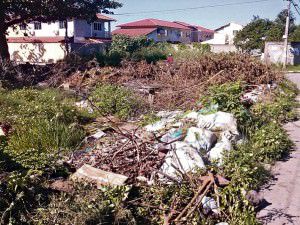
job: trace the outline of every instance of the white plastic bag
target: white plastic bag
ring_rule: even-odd
[[[209,151],[215,143],[216,143],[217,139],[216,135],[212,132],[201,128],[191,127],[188,131],[186,137],[184,141],[194,148],[198,150],[203,149],[207,151]]]
[[[197,120],[198,120],[197,126],[200,128],[203,128],[208,129],[212,131],[224,131],[228,130],[229,131],[233,134],[235,135],[239,135],[238,129],[237,126],[237,121],[234,117],[233,114],[222,112],[216,112],[218,113],[207,115],[199,115]]]
[[[176,142],[172,144],[172,150],[169,151],[165,159],[165,161],[160,169],[161,172],[177,180],[181,180],[181,174],[184,174],[193,171],[198,168],[205,168],[205,165],[199,153],[194,148],[190,147],[187,143],[183,142]]]
[[[228,132],[224,132],[220,135],[222,136],[221,141],[220,141],[210,150],[208,154],[210,161],[218,161],[218,164],[221,165],[223,161],[222,161],[224,153],[227,151],[229,151],[232,149],[232,145],[230,140],[227,138],[226,133]]]

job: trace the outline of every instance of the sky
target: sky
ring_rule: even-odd
[[[264,18],[274,19],[279,12],[287,7],[287,1],[283,0],[266,0],[263,2],[253,2],[261,0],[119,0],[119,2],[123,3],[123,7],[118,9],[114,10],[115,15],[111,16],[117,19],[117,23],[113,23],[112,28],[115,29],[116,25],[147,18],[153,18],[171,21],[179,20],[190,24],[203,26],[210,29],[215,29],[230,22],[234,22],[245,25],[252,20],[254,14]],[[173,10],[176,10],[179,9],[184,9],[180,11],[142,13],[142,11]],[[234,4],[237,3],[238,5],[223,6],[217,7],[205,7],[208,6],[230,4]],[[300,17],[292,6],[292,9],[297,16],[298,24],[300,21]],[[251,2],[253,3],[242,4],[246,2]],[[126,15],[117,15],[119,14],[124,14]],[[134,13],[132,14],[126,14],[127,13]]]

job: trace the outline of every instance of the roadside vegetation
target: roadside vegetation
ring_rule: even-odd
[[[51,76],[47,74],[48,87],[43,89],[32,86],[20,89],[11,88],[15,85],[7,85],[0,93],[1,114],[0,119],[2,129],[7,130],[7,136],[1,136],[0,155],[0,224],[166,224],[174,224],[174,219],[190,202],[198,189],[200,178],[210,172],[224,177],[230,181],[227,186],[216,191],[210,197],[218,199],[220,206],[220,212],[217,216],[200,208],[194,210],[181,224],[215,224],[219,222],[226,222],[230,224],[259,224],[255,216],[257,207],[247,196],[248,191],[257,190],[271,178],[268,165],[288,155],[294,146],[281,125],[285,122],[297,119],[295,98],[298,93],[297,87],[284,79],[281,73],[245,55],[225,54],[212,54],[207,46],[178,46],[177,50],[168,44],[156,44],[147,42],[144,38],[134,40],[118,36],[108,53],[96,55],[96,64],[82,64],[83,60],[77,65],[73,61],[72,67],[81,69],[65,72],[68,62],[61,62],[64,66],[57,81],[57,71]],[[134,183],[119,187],[103,187],[98,190],[91,184],[68,183],[72,188],[67,191],[54,190],[51,186],[52,181],[66,179],[75,171],[69,161],[71,155],[78,151],[88,133],[86,127],[100,118],[114,118],[123,122],[128,120],[137,122],[138,126],[144,126],[159,120],[155,112],[162,110],[173,110],[180,109],[185,111],[211,108],[212,105],[217,105],[217,109],[212,109],[208,114],[215,110],[232,113],[237,119],[239,131],[243,134],[243,141],[235,145],[231,151],[224,156],[223,165],[211,164],[204,170],[184,176],[182,183],[148,185],[143,183]],[[276,83],[277,87],[266,91],[262,99],[251,103],[242,101],[242,95],[260,84]],[[155,98],[153,102],[148,101],[149,96],[137,89],[155,84]],[[92,112],[85,108],[80,108],[74,103],[88,99],[91,103]],[[170,65],[163,61],[171,51],[175,59],[174,65]],[[76,91],[67,91],[55,88],[66,82]]]

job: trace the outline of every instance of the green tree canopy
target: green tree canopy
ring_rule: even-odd
[[[264,50],[265,41],[282,41],[285,29],[287,13],[287,10],[282,10],[278,15],[274,21],[268,19],[264,19],[257,17],[259,16],[254,16],[253,20],[240,31],[239,31],[234,40],[235,46],[245,52],[249,52],[252,50],[257,49]],[[297,26],[295,24],[295,18],[293,14],[291,14],[290,19],[290,32],[292,33],[296,30]],[[299,32],[300,34],[300,29]]]
[[[91,21],[96,19],[96,13],[113,13],[109,10],[115,9],[123,5],[117,1],[111,0],[34,0],[30,1],[24,0],[0,0],[0,54],[2,59],[9,59],[9,55],[6,37],[6,33],[8,28],[15,25],[22,23],[27,23],[32,21],[36,21],[47,22],[58,20],[64,20],[72,18],[83,18]]]
[[[254,49],[263,49],[264,44],[264,40],[266,37],[267,32],[272,28],[273,24],[273,22],[267,19],[262,19],[258,17],[254,17],[252,21],[247,25],[239,32],[237,34],[234,40],[234,43],[236,47],[246,52],[249,52]]]

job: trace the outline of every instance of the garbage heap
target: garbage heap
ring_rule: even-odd
[[[140,127],[134,123],[119,123],[110,118],[106,118],[107,126],[103,121],[98,121],[98,128],[94,128],[95,133],[85,139],[85,143],[82,150],[75,153],[72,157],[71,161],[77,169],[87,164],[104,171],[120,174],[128,177],[127,183],[132,183],[142,180],[151,184],[157,181],[166,183],[171,182],[180,182],[184,174],[206,168],[206,165],[213,163],[221,166],[223,157],[226,153],[232,149],[232,145],[241,139],[237,126],[237,121],[232,114],[223,112],[210,113],[206,110],[185,112],[179,111],[162,111],[156,114],[158,121],[144,127]],[[218,106],[213,106],[210,110],[214,110]]]

